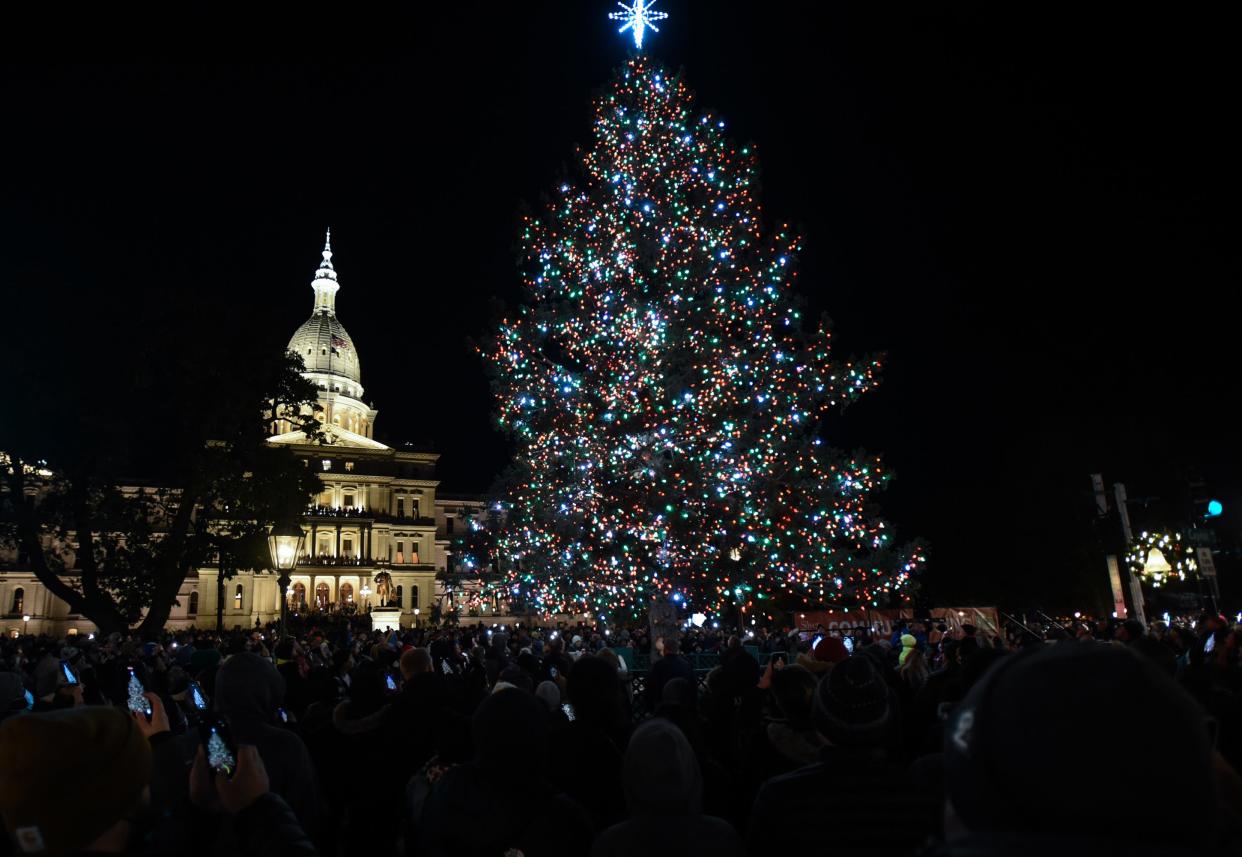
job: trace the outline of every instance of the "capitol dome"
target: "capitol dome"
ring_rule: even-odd
[[[315,298],[313,315],[300,326],[290,339],[288,348],[302,357],[308,377],[321,383],[327,383],[330,389],[361,398],[360,367],[353,341],[335,314],[335,294],[340,289],[333,263],[329,229],[320,265],[312,282]]]
[[[299,355],[304,363],[303,376],[318,388],[317,405],[312,409],[308,404],[306,413],[312,413],[324,424],[325,442],[384,449],[388,448],[373,439],[374,421],[378,412],[363,400],[359,361],[352,339],[335,314],[335,296],[340,287],[333,264],[329,229],[321,260],[312,282],[315,298],[312,316],[297,329],[289,341],[288,349]],[[270,442],[299,443],[306,439],[289,419],[281,419]]]

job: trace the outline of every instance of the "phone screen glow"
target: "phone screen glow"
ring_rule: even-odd
[[[218,772],[231,776],[236,766],[236,760],[218,730],[213,726],[210,730],[207,746],[208,761],[212,768]]]
[[[128,697],[128,706],[131,711],[150,717],[152,713],[150,702],[144,695],[144,687],[131,666],[129,670],[129,676],[127,689]]]

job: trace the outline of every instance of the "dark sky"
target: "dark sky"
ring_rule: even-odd
[[[1080,545],[1090,471],[1129,483],[1134,496],[1160,496],[1149,514],[1174,512],[1178,468],[1196,464],[1231,511],[1242,507],[1233,402],[1238,393],[1234,293],[1239,281],[1235,64],[1228,21],[1190,18],[1181,8],[1099,10],[975,2],[895,4],[661,0],[671,17],[648,45],[655,56],[684,70],[701,103],[722,113],[737,136],[758,144],[766,216],[800,224],[807,239],[799,283],[811,306],[833,317],[841,353],[888,352],[886,384],[829,427],[830,442],[883,452],[898,478],[882,502],[903,535],[923,535],[934,545],[928,585],[940,600],[1028,599],[1098,588],[1105,574]],[[0,199],[0,288],[23,333],[5,368],[47,381],[123,363],[154,325],[183,331],[186,348],[202,337],[259,337],[279,349],[312,309],[309,283],[329,224],[342,285],[337,308],[359,351],[367,395],[379,408],[378,435],[391,442],[426,440],[441,451],[444,490],[482,491],[505,461],[505,444],[491,429],[488,385],[466,339],[487,332],[489,299],[517,299],[514,247],[519,203],[537,201],[589,136],[590,96],[627,53],[599,0],[548,3],[418,3],[422,17],[390,22],[324,18],[267,51],[257,36],[224,52],[202,43],[126,65],[9,65],[0,89],[5,112],[5,187]],[[133,418],[142,406],[118,390],[117,419]],[[287,55],[316,64],[272,64]]]

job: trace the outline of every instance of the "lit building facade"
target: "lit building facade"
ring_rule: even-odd
[[[484,514],[485,505],[474,497],[439,497],[435,470],[438,453],[388,446],[373,439],[377,410],[363,399],[360,365],[353,341],[336,315],[336,297],[340,288],[333,262],[329,234],[312,285],[314,300],[312,315],[292,335],[288,348],[302,356],[306,377],[319,388],[316,413],[324,424],[324,443],[311,442],[287,421],[280,421],[268,443],[286,445],[319,476],[323,487],[303,515],[304,547],[288,591],[290,610],[337,609],[364,611],[375,602],[375,575],[389,572],[403,627],[430,619],[433,605],[450,610],[453,596],[444,586],[445,573],[453,571],[452,541],[472,517]],[[238,572],[218,589],[219,568],[207,565],[188,576],[171,615],[169,627],[215,627],[218,593],[222,593],[224,627],[250,627],[279,618],[279,591],[274,573]],[[16,554],[0,555],[0,633],[84,633],[94,630],[90,622],[69,613],[68,607],[19,565]]]

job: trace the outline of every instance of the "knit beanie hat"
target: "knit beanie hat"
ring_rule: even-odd
[[[814,659],[820,662],[825,662],[833,664],[839,663],[850,657],[843,641],[839,637],[825,636],[815,647],[813,653]]]
[[[1173,850],[1203,848],[1215,831],[1216,803],[1208,729],[1203,712],[1185,690],[1146,659],[1122,646],[1090,643],[1061,643],[1007,656],[996,663],[957,706],[946,725],[944,752],[947,794],[959,819],[972,831],[1019,834],[1039,832],[1061,836],[1099,835],[1101,819],[1108,819],[1108,831],[1118,844],[1140,837],[1145,844]],[[1088,797],[1053,788],[1031,788],[1031,770],[1067,770],[1105,752],[1115,788],[1094,789]],[[1124,784],[1142,782],[1153,770],[1178,787],[1162,791],[1158,813]]]
[[[809,727],[812,722],[813,701],[817,684],[815,674],[798,664],[794,664],[773,672],[771,679],[771,693],[781,714],[790,725],[798,729]]]
[[[813,716],[816,729],[834,745],[855,747],[878,746],[886,739],[894,721],[895,696],[870,657],[859,655],[848,658],[835,666],[816,686]]]
[[[533,694],[519,688],[509,687],[495,691],[482,702],[472,718],[471,731],[474,740],[476,760],[480,767],[489,772],[524,768],[540,772],[546,764],[549,726],[546,708]]]
[[[543,702],[550,712],[555,712],[559,710],[561,705],[561,692],[559,686],[555,683],[549,680],[545,680],[538,685],[535,692],[536,697]]]
[[[0,724],[0,818],[17,843],[17,853],[57,854],[84,849],[121,819],[135,806],[151,775],[152,760],[149,744],[131,718],[116,707],[89,706],[12,717]]]

